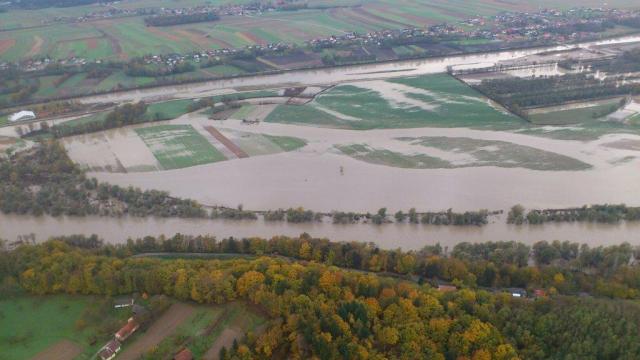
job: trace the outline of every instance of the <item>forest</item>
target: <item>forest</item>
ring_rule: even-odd
[[[640,258],[640,248],[633,247],[626,243],[614,246],[592,248],[587,245],[568,242],[538,242],[531,246],[515,242],[489,242],[476,244],[461,242],[451,249],[438,245],[428,245],[418,251],[384,250],[371,243],[353,242],[333,242],[327,239],[313,238],[306,234],[296,237],[277,236],[269,239],[255,237],[238,239],[234,238],[217,239],[213,236],[189,236],[178,234],[171,237],[147,237],[127,240],[126,244],[114,245],[104,245],[95,237],[74,237],[61,239],[70,245],[96,250],[99,254],[122,257],[152,253],[218,254],[272,256],[299,261],[309,261],[361,271],[370,272],[416,282],[436,284],[445,283],[462,287],[481,288],[496,291],[511,288],[520,288],[532,294],[538,289],[551,294],[575,295],[588,294],[592,296],[622,299],[640,299],[640,270],[635,264],[635,259]]]
[[[37,245],[23,245],[11,251],[0,251],[0,276],[4,297],[24,291],[37,295],[62,293],[107,296],[135,293],[162,294],[184,301],[217,304],[240,300],[250,302],[263,309],[270,319],[264,332],[248,337],[223,354],[225,359],[273,359],[296,358],[341,359],[541,359],[634,359],[640,357],[640,345],[637,340],[640,321],[640,308],[636,302],[556,295],[531,299],[513,298],[510,294],[462,285],[455,291],[440,291],[428,284],[342,268],[311,260],[297,261],[271,257],[223,260],[189,259],[162,259],[127,256],[125,247],[116,250],[111,246],[76,247],[61,238]],[[300,238],[289,242],[307,250],[308,239]]]

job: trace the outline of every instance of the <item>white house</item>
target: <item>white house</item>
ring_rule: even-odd
[[[37,117],[33,111],[23,110],[10,115],[8,118],[10,122],[15,122],[34,119]]]

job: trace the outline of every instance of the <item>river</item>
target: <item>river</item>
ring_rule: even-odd
[[[223,220],[138,218],[126,217],[121,218],[91,217],[82,218],[66,217],[55,218],[47,216],[37,217],[10,215],[0,215],[0,238],[14,240],[21,235],[35,234],[37,241],[43,241],[52,236],[79,234],[96,234],[109,243],[124,243],[129,237],[135,238],[151,235],[172,235],[176,233],[195,235],[207,234],[216,236],[220,239],[233,236],[238,238],[256,236],[267,238],[278,235],[297,236],[305,232],[314,237],[325,237],[334,241],[351,241],[372,242],[385,249],[401,248],[405,250],[417,250],[427,245],[439,243],[450,248],[460,242],[506,241],[515,240],[530,245],[538,241],[566,240],[596,246],[617,244],[628,242],[635,245],[640,245],[640,223],[604,224],[570,223],[516,226],[507,224],[501,216],[493,217],[488,225],[480,227],[476,226],[463,227],[407,224],[395,224],[375,225],[371,224],[335,225],[330,223],[292,224],[286,222],[242,221]]]
[[[148,102],[161,99],[178,98],[193,98],[228,93],[233,89],[246,88],[265,88],[272,87],[324,85],[365,80],[380,79],[402,76],[411,76],[446,72],[448,66],[490,65],[500,61],[510,60],[521,57],[545,52],[566,50],[578,47],[586,48],[604,45],[612,45],[636,42],[640,41],[640,35],[613,38],[599,41],[592,41],[569,45],[563,45],[494,52],[421,59],[366,64],[317,69],[299,70],[269,75],[260,75],[208,81],[181,85],[164,86],[138,90],[131,90],[99,95],[83,97],[79,100],[85,103],[100,103],[138,101],[143,100]]]

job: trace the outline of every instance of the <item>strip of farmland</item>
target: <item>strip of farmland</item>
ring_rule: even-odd
[[[225,147],[239,158],[248,158],[249,155],[229,139],[212,126],[205,126],[204,129],[208,131],[213,137],[225,146]]]
[[[191,316],[195,309],[189,305],[181,303],[173,304],[158,320],[157,319],[145,333],[132,344],[126,347],[118,357],[119,360],[135,360],[141,357],[147,351],[160,343],[164,339],[174,333],[177,328],[187,319]]]

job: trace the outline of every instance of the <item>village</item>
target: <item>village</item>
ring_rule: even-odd
[[[480,50],[493,50],[566,43],[596,39],[609,29],[617,25],[637,24],[640,20],[640,11],[634,10],[577,8],[564,11],[544,9],[534,13],[506,12],[490,17],[479,17],[467,19],[457,24],[446,23],[420,28],[389,29],[365,33],[351,32],[310,39],[301,44],[283,42],[259,43],[238,48],[203,49],[189,53],[149,54],[140,59],[147,65],[162,65],[171,68],[184,63],[223,63],[229,58],[253,56],[270,56],[279,57],[303,53],[308,57],[321,57],[324,49],[349,50],[353,55],[363,51],[370,60],[388,60],[405,57],[400,55],[377,54],[372,48],[388,48],[398,45],[419,45],[425,50],[409,56],[445,55],[475,50],[472,46],[443,49],[443,45],[453,42],[476,41]],[[132,10],[122,10],[122,16],[156,15],[185,15],[213,13],[225,16],[260,16],[263,12],[276,11],[278,7],[250,5],[227,6],[220,7],[200,7],[176,9],[136,9],[137,13],[131,13]],[[103,64],[104,60],[91,60],[79,57],[73,57],[55,60],[49,57],[29,59],[14,63],[0,61],[0,70],[17,67],[18,71],[31,72],[40,71],[52,66],[82,67],[92,64]],[[83,22],[92,17],[114,17],[114,10],[108,10],[102,13],[76,19]],[[353,60],[357,61],[360,57],[352,55]]]

